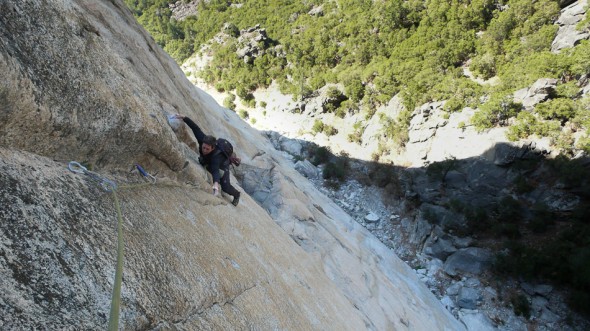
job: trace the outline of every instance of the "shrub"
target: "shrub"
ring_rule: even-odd
[[[448,203],[448,207],[451,211],[459,213],[462,213],[466,207],[462,201],[458,199],[454,198],[452,198]]]
[[[387,165],[377,163],[377,164],[373,165],[369,170],[368,176],[371,181],[372,185],[379,187],[384,187],[388,185],[391,181],[396,176],[391,167]]]
[[[564,156],[560,155],[554,159],[548,160],[549,166],[553,170],[554,174],[558,175],[561,181],[565,184],[572,187],[580,187],[585,185],[590,177],[590,170],[584,166],[584,161],[579,159],[571,160]]]
[[[238,115],[243,119],[248,119],[249,117],[249,113],[245,110],[241,109],[238,111]]]
[[[582,137],[576,142],[575,148],[583,150],[586,154],[590,154],[590,136],[586,135]]]
[[[494,97],[482,105],[479,111],[475,113],[471,120],[472,124],[480,131],[499,125],[504,125],[508,119],[517,115],[522,110],[522,104],[513,101],[511,97]]]
[[[429,207],[422,209],[422,217],[430,223],[432,224],[436,224],[438,222],[437,215],[430,207]]]
[[[229,22],[231,23],[226,23],[223,28],[223,31],[229,35],[235,38],[236,38],[240,35],[240,31],[238,27],[233,23]]]
[[[478,207],[471,207],[465,206],[463,210],[467,224],[471,233],[475,233],[482,232],[489,230],[490,226],[490,219],[487,212],[484,208]]]
[[[575,287],[575,289],[572,294],[570,301],[574,302],[574,307],[580,311],[587,314],[590,313],[590,294],[588,290],[590,287],[590,264],[587,262],[590,261],[590,246],[586,245],[586,246],[579,248],[571,254],[568,260],[571,270],[575,270],[571,276],[571,280]]]
[[[252,93],[245,87],[241,85],[239,85],[236,89],[236,95],[241,99],[245,101],[248,101],[254,99],[254,97]]]
[[[545,204],[539,204],[534,206],[532,210],[533,214],[533,217],[528,224],[528,228],[535,233],[544,233],[550,226],[554,224],[554,215]]]
[[[342,97],[342,93],[338,88],[334,86],[330,86],[327,91],[327,97],[330,99],[338,99]]]
[[[216,91],[222,93],[220,92],[225,92],[225,84],[221,82],[216,82],[214,86]]]
[[[235,95],[231,94],[230,94],[224,99],[223,104],[223,106],[231,110],[235,111],[236,105],[234,102],[236,98]]]
[[[514,313],[518,316],[522,316],[528,320],[529,318],[530,320],[531,312],[531,306],[526,296],[522,294],[517,294],[519,295],[513,295],[510,300],[513,307],[513,309]]]
[[[513,183],[515,192],[519,194],[522,194],[530,192],[534,189],[534,186],[530,184],[526,176],[518,175],[515,179]]]
[[[495,57],[490,53],[486,53],[479,56],[474,57],[470,65],[470,70],[476,74],[484,79],[488,79],[493,77],[496,73],[496,64]]]
[[[364,98],[365,92],[365,88],[362,82],[359,78],[354,78],[345,82],[345,90],[346,96],[354,102],[357,102]]]
[[[570,59],[572,63],[571,68],[574,74],[580,75],[584,75],[590,73],[590,41],[586,40],[582,40],[578,46],[573,49],[573,53]],[[590,17],[589,15],[586,15],[586,19],[587,21]]]
[[[540,271],[539,266],[549,262],[544,256],[537,251],[528,247],[521,243],[512,240],[505,243],[505,253],[497,254],[494,264],[494,268],[498,273],[509,276],[518,275],[526,279],[531,279],[539,276]]]
[[[439,180],[444,184],[447,175],[449,171],[456,169],[458,165],[458,160],[454,157],[446,158],[446,159],[442,161],[430,163],[427,167],[426,172],[428,176],[434,179]]]
[[[496,123],[494,115],[490,109],[481,109],[472,116],[470,120],[471,124],[475,127],[477,131],[482,131],[494,127],[495,123]]]
[[[323,107],[324,111],[329,113],[333,113],[336,109],[336,105],[335,104],[331,102],[328,102],[323,105]]]
[[[389,118],[386,118],[382,121],[385,121],[384,125],[385,135],[388,140],[393,142],[396,146],[401,147],[405,146],[409,139],[409,135],[408,130],[409,120],[411,113],[406,111],[402,111],[398,116],[397,120],[393,120]]]
[[[256,106],[256,101],[253,96],[251,99],[245,101],[246,106],[250,107],[251,108],[255,108]]]
[[[503,223],[493,223],[492,226],[492,230],[495,236],[499,237],[504,236],[510,239],[517,239],[521,237],[522,235],[519,229],[517,224]]]
[[[323,132],[328,136],[332,136],[337,134],[338,132],[338,131],[335,127],[328,125],[324,125],[323,128]]]
[[[443,109],[447,112],[455,112],[459,111],[464,107],[464,103],[456,97],[453,97],[447,101],[444,105]]]
[[[359,121],[353,124],[354,133],[348,135],[348,141],[351,142],[355,142],[359,144],[363,143],[362,142],[362,136],[364,133],[365,128],[362,123],[363,122]]]
[[[571,132],[565,131],[561,132],[556,132],[557,138],[554,143],[556,147],[557,150],[564,155],[573,156],[574,143],[575,141],[574,137]]]
[[[356,103],[349,99],[345,100],[341,103],[339,108],[344,114],[345,115],[349,113],[352,114],[358,113],[359,109],[359,107],[358,103]],[[345,116],[341,116],[342,119]]]
[[[177,39],[169,40],[164,47],[164,51],[170,55],[177,63],[181,63],[189,57],[190,57],[193,52],[192,45],[186,41]]]
[[[310,87],[315,90],[317,90],[324,86],[326,83],[326,82],[323,76],[318,74],[317,74],[310,78]]]
[[[524,139],[529,137],[534,131],[534,127],[536,126],[538,121],[536,117],[532,114],[528,112],[520,112],[517,116],[515,124],[509,127],[506,133],[506,137],[511,141],[516,141],[520,139]]]
[[[338,117],[343,119],[347,115],[347,111],[346,108],[342,107],[338,107],[335,111],[335,115]]]
[[[356,143],[360,145],[362,142],[362,135],[360,135],[355,132],[356,133],[352,133],[347,136],[347,140],[350,142]]]
[[[577,81],[570,81],[570,82],[563,84],[558,85],[556,88],[556,92],[558,97],[565,98],[573,98],[576,96],[580,93],[580,89],[577,85]]]
[[[316,134],[320,132],[323,132],[324,128],[324,124],[321,120],[317,119],[316,119],[312,127],[312,131],[315,135]]]
[[[551,120],[554,119],[561,121],[562,124],[571,118],[576,114],[573,100],[564,98],[558,98],[536,105],[535,110],[543,119]]]
[[[317,165],[325,163],[330,159],[331,155],[330,151],[325,147],[321,146],[323,147],[318,147],[312,150],[311,152],[312,156],[312,161],[311,159],[312,164]]]
[[[323,173],[323,178],[326,179],[336,179],[340,181],[344,180],[346,176],[346,169],[344,164],[343,161],[339,160],[336,162],[328,162],[324,168]]]
[[[576,109],[576,116],[572,119],[572,123],[579,127],[584,128],[587,130],[590,129],[590,96],[586,96],[575,103]]]
[[[496,220],[502,223],[508,223],[515,224],[519,222],[521,218],[522,214],[521,207],[520,203],[511,196],[505,196],[498,202],[495,209],[496,213]]]

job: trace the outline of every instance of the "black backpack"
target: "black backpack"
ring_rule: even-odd
[[[219,150],[226,156],[229,161],[231,165],[239,166],[241,164],[241,160],[234,152],[234,150],[232,144],[227,140],[223,138],[219,138],[217,139],[216,148]]]

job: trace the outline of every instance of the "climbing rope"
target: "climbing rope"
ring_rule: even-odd
[[[68,165],[69,170],[78,174],[83,174],[87,176],[93,181],[97,183],[106,191],[112,193],[117,214],[117,260],[114,285],[111,300],[111,306],[108,330],[118,331],[120,307],[120,303],[122,279],[124,251],[123,228],[123,222],[120,204],[117,194],[117,190],[129,189],[155,185],[158,179],[146,171],[139,165],[135,163],[133,171],[137,170],[147,182],[130,185],[124,185],[118,186],[115,182],[89,170],[78,162],[72,161]],[[158,187],[184,187],[180,185],[159,183]]]
[[[87,175],[91,179],[99,184],[106,192],[112,192],[117,214],[117,258],[115,278],[111,300],[111,306],[108,330],[118,330],[122,278],[123,268],[124,249],[123,230],[122,226],[123,222],[121,209],[118,197],[116,192],[118,187],[116,183],[94,172],[90,171],[79,163],[72,160],[68,165],[69,170],[75,173]],[[137,169],[143,177],[149,180],[149,183],[146,183],[120,187],[121,189],[138,187],[148,185],[152,185],[156,183],[156,177],[147,173],[140,165],[135,165]]]

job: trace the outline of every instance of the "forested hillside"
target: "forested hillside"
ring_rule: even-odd
[[[222,43],[211,43],[213,60],[203,74],[206,81],[221,91],[234,91],[237,96],[253,105],[251,91],[268,85],[274,80],[280,83],[282,91],[303,99],[327,83],[342,83],[345,91],[336,91],[346,99],[332,110],[343,117],[350,112],[365,111],[370,118],[376,107],[388,101],[394,94],[401,93],[408,112],[402,115],[390,130],[391,138],[404,143],[404,133],[411,109],[426,102],[447,100],[446,111],[453,112],[467,106],[480,109],[471,121],[480,129],[509,124],[507,119],[516,117],[509,137],[514,140],[534,134],[551,137],[564,153],[573,153],[574,148],[590,150],[589,138],[579,139],[574,147],[570,131],[562,132],[566,122],[578,130],[590,127],[587,99],[579,99],[579,80],[590,73],[590,42],[584,41],[574,48],[557,53],[551,52],[551,45],[558,28],[554,23],[561,8],[558,0],[512,0],[508,1],[488,0],[461,1],[456,0],[404,1],[341,0],[333,1],[203,1],[125,0],[143,26],[147,28],[161,46],[180,63],[194,52],[199,51],[222,31],[226,37]],[[557,94],[532,112],[519,112],[523,108],[510,97],[512,93],[535,82],[539,78],[558,78]],[[240,31],[258,25],[265,30],[268,38],[259,42],[262,50],[257,56],[246,59],[236,56]],[[169,3],[196,3],[196,13],[181,20],[175,20]],[[479,84],[464,74],[465,66],[482,81],[495,77],[494,84]],[[590,19],[586,18],[577,28],[586,29]]]

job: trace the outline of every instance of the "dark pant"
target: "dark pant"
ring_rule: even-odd
[[[223,174],[220,180],[220,184],[222,191],[234,197],[239,194],[239,191],[233,187],[230,183],[230,173],[229,169],[223,169]]]

